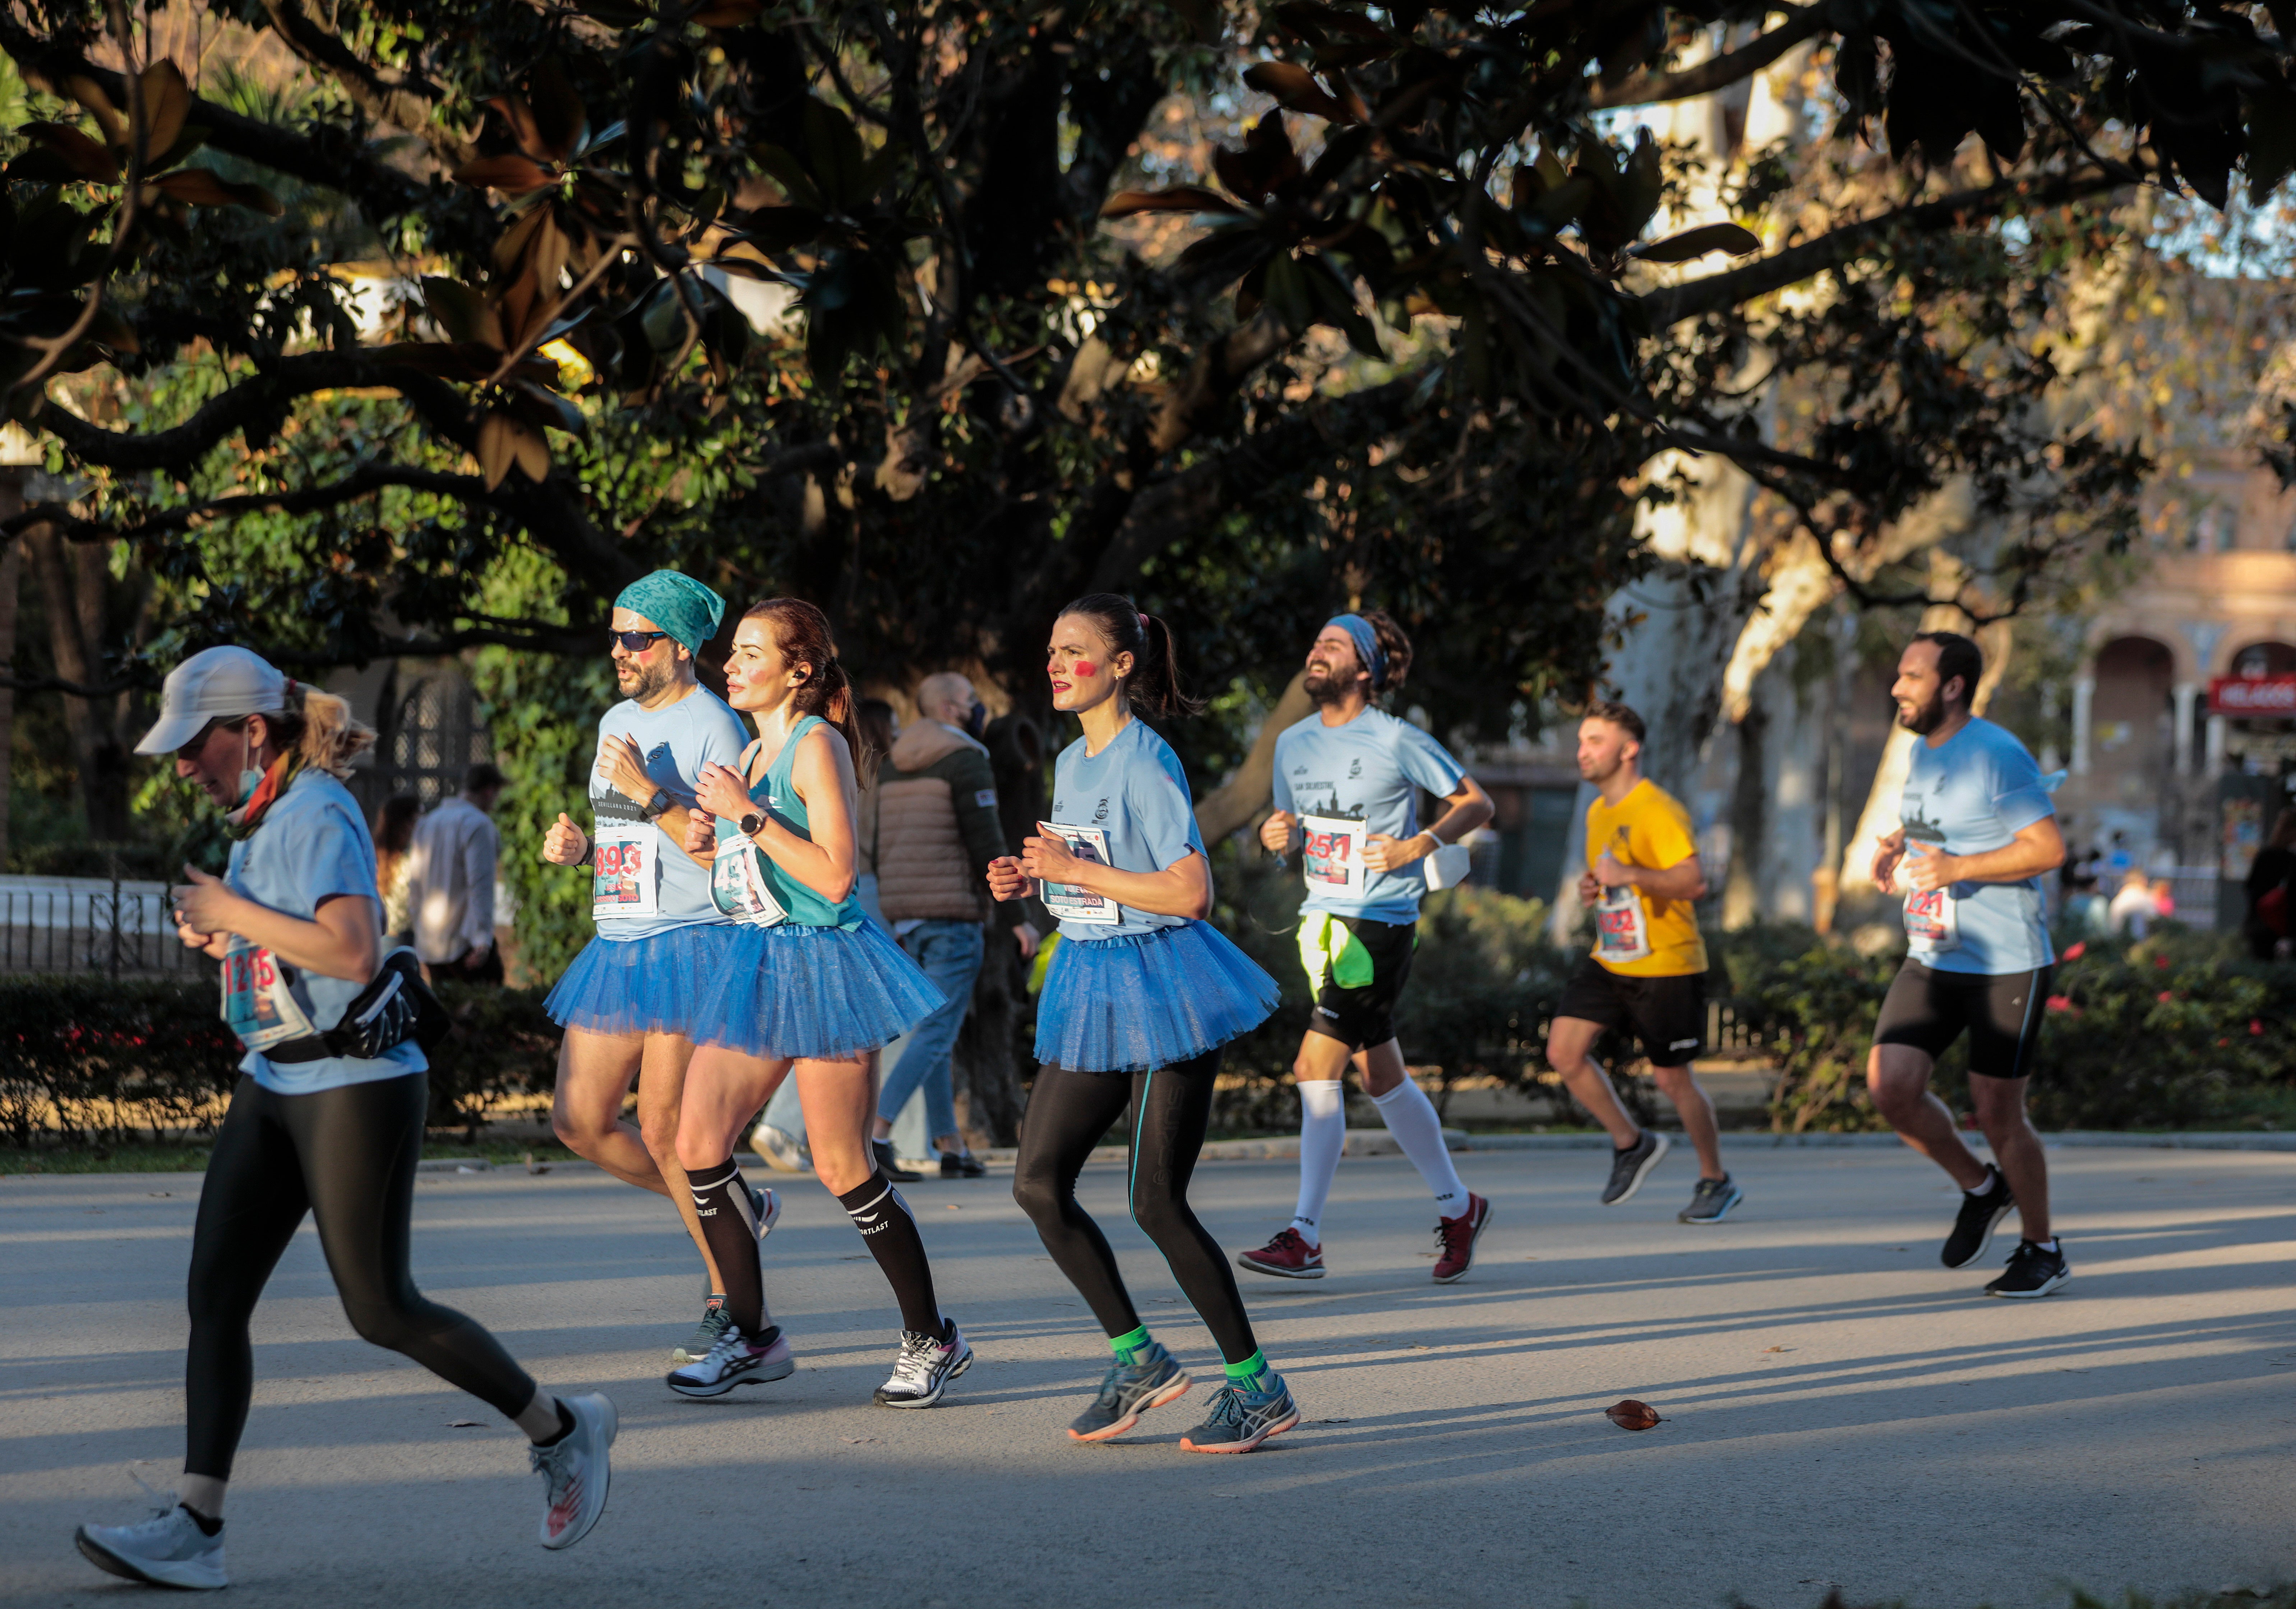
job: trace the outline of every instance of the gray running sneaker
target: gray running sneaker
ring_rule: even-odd
[[[1270,1371],[1270,1388],[1256,1393],[1229,1383],[1214,1394],[1208,1420],[1185,1433],[1179,1444],[1182,1450],[1207,1453],[1247,1453],[1258,1448],[1264,1441],[1296,1425],[1300,1417],[1282,1376]]]
[[[780,1215],[781,1207],[776,1192],[769,1188],[750,1187],[750,1191],[758,1237],[761,1241],[770,1234]]]
[[[904,1330],[899,1352],[890,1378],[873,1393],[875,1405],[900,1409],[931,1408],[940,1399],[950,1381],[965,1372],[973,1360],[973,1352],[953,1320],[944,1320],[945,1327],[940,1337]]]
[[[1152,1342],[1145,1354],[1133,1364],[1116,1364],[1108,1370],[1095,1402],[1070,1424],[1069,1435],[1081,1442],[1110,1440],[1132,1429],[1144,1411],[1174,1401],[1190,1389],[1192,1380],[1160,1343]]]
[[[186,1509],[170,1496],[165,1506],[155,1508],[151,1518],[139,1523],[118,1526],[81,1525],[73,1539],[79,1551],[94,1565],[113,1575],[148,1584],[189,1589],[217,1589],[227,1586],[222,1531],[209,1537]]]
[[[1742,1191],[1726,1175],[1722,1180],[1699,1179],[1691,1203],[1677,1214],[1677,1221],[1688,1224],[1710,1224],[1721,1222],[1733,1209],[1743,1200]]]
[[[618,1417],[612,1402],[602,1394],[592,1393],[560,1401],[574,1428],[552,1445],[529,1448],[531,1467],[545,1480],[545,1508],[538,1538],[545,1548],[561,1549],[576,1544],[595,1525],[606,1505],[611,1481],[610,1448],[618,1433]]]
[[[672,1352],[671,1361],[676,1364],[699,1363],[709,1355],[732,1325],[725,1308],[725,1298],[720,1295],[711,1295],[706,1303],[704,1313],[693,1335]]]
[[[687,1398],[704,1399],[725,1395],[739,1385],[769,1383],[788,1377],[796,1369],[791,1349],[777,1326],[769,1327],[762,1339],[749,1338],[729,1322],[723,1335],[705,1357],[669,1374],[665,1380],[670,1389]]]
[[[770,1168],[783,1173],[801,1173],[808,1171],[808,1158],[803,1142],[784,1130],[761,1120],[751,1132],[751,1144]]]
[[[1635,1146],[1613,1151],[1613,1164],[1610,1178],[1601,1197],[1601,1204],[1607,1206],[1625,1204],[1637,1192],[1646,1177],[1670,1149],[1670,1142],[1665,1134],[1645,1128]]]

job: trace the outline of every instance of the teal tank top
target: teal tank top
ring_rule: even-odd
[[[842,903],[832,903],[798,880],[770,856],[758,850],[757,856],[769,887],[792,924],[816,927],[857,927],[865,918],[857,893],[850,893]],[[808,812],[793,788],[791,774],[798,747],[812,730],[826,723],[818,716],[808,716],[797,725],[762,779],[750,788],[750,796],[763,813],[810,843]],[[735,830],[734,824],[720,822],[721,836]]]

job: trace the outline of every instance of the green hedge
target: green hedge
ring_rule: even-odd
[[[237,1075],[240,1047],[217,1015],[217,985],[209,980],[112,979],[99,976],[0,976],[0,1132],[11,1145],[119,1143],[149,1132],[168,1139],[209,1132]],[[439,991],[458,1027],[432,1057],[430,1122],[433,1127],[476,1127],[488,1105],[505,1097],[546,1092],[554,1087],[559,1031],[540,1011],[544,991],[493,989],[447,983]]]

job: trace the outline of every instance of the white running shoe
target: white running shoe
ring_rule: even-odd
[[[111,1574],[143,1583],[189,1589],[218,1589],[227,1586],[222,1531],[208,1536],[182,1505],[171,1498],[166,1507],[155,1509],[152,1517],[140,1523],[118,1526],[81,1525],[75,1533],[76,1546],[89,1561]]]
[[[948,1383],[969,1368],[974,1354],[953,1320],[947,1320],[943,1337],[904,1330],[900,1348],[891,1376],[873,1394],[876,1405],[908,1409],[931,1407],[940,1399]]]
[[[750,1187],[751,1202],[756,1221],[758,1238],[761,1241],[770,1234],[780,1214],[781,1205],[776,1193],[770,1188]]]
[[[805,1146],[798,1138],[770,1123],[759,1121],[750,1136],[753,1148],[770,1167],[783,1173],[802,1173],[808,1171]]]
[[[666,1384],[674,1391],[688,1398],[704,1399],[725,1395],[739,1384],[767,1383],[785,1378],[794,1372],[793,1356],[785,1335],[776,1335],[769,1345],[758,1346],[735,1327],[729,1326],[706,1355],[666,1376]]]
[[[539,1532],[542,1546],[553,1549],[565,1548],[580,1540],[596,1523],[605,1508],[611,1480],[610,1449],[618,1433],[618,1417],[612,1402],[603,1394],[593,1393],[560,1401],[574,1420],[574,1428],[550,1447],[532,1446],[529,1450],[532,1467],[545,1477],[545,1508]]]

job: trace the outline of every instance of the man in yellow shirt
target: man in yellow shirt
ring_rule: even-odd
[[[1722,1166],[1713,1107],[1688,1066],[1703,1047],[1708,960],[1693,903],[1708,891],[1686,809],[1639,772],[1646,726],[1637,713],[1621,703],[1592,704],[1579,727],[1577,757],[1582,777],[1600,790],[1588,807],[1586,840],[1588,871],[1579,879],[1579,897],[1595,914],[1596,946],[1570,978],[1550,1029],[1546,1056],[1571,1094],[1607,1130],[1616,1148],[1603,1205],[1620,1205],[1631,1198],[1670,1147],[1666,1135],[1641,1128],[1627,1115],[1603,1070],[1588,1054],[1603,1031],[1615,1030],[1637,1037],[1660,1088],[1672,1102],[1700,1157],[1701,1175],[1691,1204],[1677,1215],[1683,1223],[1716,1224],[1743,1199]]]

